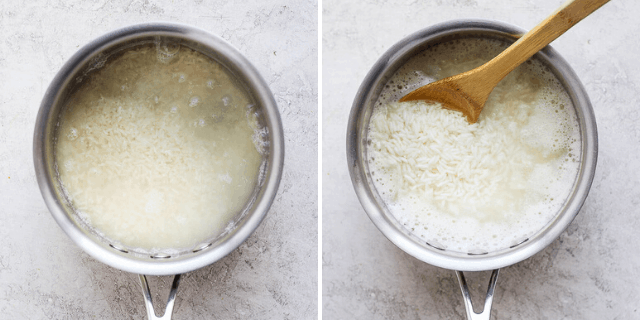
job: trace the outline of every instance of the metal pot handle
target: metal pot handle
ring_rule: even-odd
[[[180,281],[180,274],[174,276],[174,278],[169,295],[164,313],[159,316],[156,315],[153,306],[151,294],[147,280],[145,275],[139,275],[140,280],[145,301],[145,306],[147,311],[147,315],[149,320],[171,320],[176,295],[178,286]]]
[[[483,310],[479,313],[475,313],[472,303],[467,284],[462,271],[456,271],[456,273],[460,286],[465,304],[466,311],[468,320],[489,320],[490,318],[491,307],[494,295],[494,291],[498,277],[499,269],[495,269],[492,273],[490,279],[488,287]]]

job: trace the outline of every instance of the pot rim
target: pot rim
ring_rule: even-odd
[[[496,269],[511,265],[526,259],[548,246],[565,230],[578,213],[585,200],[594,177],[597,159],[597,131],[594,113],[587,94],[577,76],[566,61],[549,45],[534,55],[549,66],[564,86],[571,98],[578,118],[582,142],[581,165],[573,188],[562,209],[550,223],[540,231],[522,243],[513,247],[482,255],[475,255],[445,251],[434,247],[409,235],[391,215],[386,213],[384,204],[371,184],[365,161],[366,129],[369,123],[366,114],[377,97],[375,89],[385,79],[385,75],[393,74],[401,64],[419,48],[425,44],[459,32],[474,31],[492,33],[516,39],[525,33],[524,29],[500,21],[477,19],[467,19],[443,22],[418,31],[404,38],[395,44],[378,59],[364,79],[356,94],[349,118],[347,133],[347,154],[348,168],[354,188],[361,204],[371,220],[382,233],[393,243],[405,252],[422,261],[443,268],[464,271],[479,271]]]
[[[183,24],[164,22],[151,22],[129,26],[112,31],[97,38],[80,49],[66,62],[53,79],[44,96],[37,117],[34,131],[33,156],[37,182],[46,204],[55,220],[70,238],[87,253],[97,260],[120,270],[147,275],[168,275],[184,273],[195,270],[213,263],[234,250],[252,234],[266,215],[275,197],[281,179],[284,161],[284,142],[282,124],[275,100],[267,84],[255,68],[238,50],[221,38],[196,27]],[[56,122],[51,120],[54,105],[63,100],[61,95],[65,87],[89,61],[104,49],[131,40],[151,36],[166,36],[194,42],[219,55],[215,60],[224,65],[250,89],[253,97],[260,106],[269,130],[269,153],[266,166],[264,181],[252,207],[238,224],[236,230],[216,245],[194,253],[168,259],[154,259],[149,256],[143,258],[122,252],[116,248],[100,243],[76,224],[63,208],[62,201],[56,195],[52,169],[47,163],[49,149],[47,139],[52,131],[51,126]]]

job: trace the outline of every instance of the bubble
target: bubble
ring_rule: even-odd
[[[231,183],[233,179],[232,178],[229,174],[230,173],[226,173],[223,175],[219,174],[218,177],[219,179],[228,184],[230,184]]]
[[[213,79],[211,79],[206,82],[207,87],[213,89],[216,83],[215,82]]]
[[[73,128],[70,128],[69,133],[67,135],[68,139],[72,141],[78,138],[78,133],[77,129]]]
[[[223,95],[222,101],[224,106],[228,106],[232,101],[232,99],[229,95],[225,95],[224,97]]]
[[[203,119],[199,119],[198,124],[200,127],[204,127],[206,124],[205,120]]]
[[[185,74],[181,73],[179,74],[178,75],[178,83],[182,83],[186,81],[186,77],[187,78]]]
[[[194,107],[198,105],[199,105],[200,101],[201,101],[199,97],[197,96],[192,96],[189,101],[189,105],[190,107]]]
[[[171,106],[170,112],[175,114],[176,113],[178,112],[178,108],[177,106],[173,106],[172,108]]]
[[[72,160],[68,160],[64,162],[64,165],[66,169],[70,171],[74,169],[75,166],[73,161]]]
[[[159,97],[157,96],[155,96],[154,100],[156,104],[159,102]]]
[[[180,49],[180,45],[176,43],[158,42],[156,43],[157,57],[158,61],[162,63],[168,63],[172,60],[177,56]]]

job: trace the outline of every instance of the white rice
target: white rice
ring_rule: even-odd
[[[242,210],[256,186],[264,145],[257,120],[257,111],[241,88],[222,66],[199,53],[186,48],[172,51],[172,55],[161,54],[152,45],[131,50],[110,62],[84,81],[83,85],[72,97],[61,119],[56,147],[57,169],[66,194],[81,217],[98,232],[117,244],[150,252],[174,248],[189,248],[224,231],[233,216]]]
[[[391,78],[380,96],[370,121],[368,137],[370,143],[367,151],[374,184],[387,203],[393,215],[415,235],[436,246],[463,252],[488,252],[508,247],[525,239],[541,229],[554,217],[568,196],[578,171],[580,148],[578,124],[569,98],[556,79],[541,65],[535,61],[519,68],[502,81],[492,94],[476,124],[469,124],[461,113],[444,109],[438,104],[419,102],[396,103],[397,99],[418,86],[440,78],[468,70],[488,60],[503,49],[505,45],[495,40],[466,39],[435,47],[411,60]]]

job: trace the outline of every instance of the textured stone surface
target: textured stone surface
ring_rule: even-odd
[[[419,1],[376,1],[352,2],[325,0],[323,4],[322,33],[323,59],[323,157],[322,162],[323,200],[322,307],[324,319],[462,319],[466,314],[454,272],[425,264],[399,250],[377,230],[361,207],[351,185],[347,169],[345,150],[346,126],[351,105],[357,89],[371,66],[390,46],[405,36],[427,26],[452,19],[479,18],[499,20],[530,29],[561,5],[562,1],[501,0]],[[552,44],[575,70],[590,96],[598,123],[600,148],[596,176],[590,193],[578,217],[556,241],[532,258],[501,270],[494,301],[492,319],[640,319],[640,263],[638,243],[640,184],[640,139],[638,102],[640,95],[640,66],[637,53],[640,45],[634,36],[640,29],[640,21],[635,17],[640,7],[636,2],[611,1],[557,40]],[[478,297],[486,287],[489,273],[469,274]]]
[[[277,197],[269,213],[257,231],[239,248],[215,264],[186,274],[179,289],[174,315],[174,319],[315,319],[317,315],[317,190],[318,92],[317,1],[240,1],[104,0],[92,1],[70,0],[39,0],[35,1],[0,1],[0,151],[0,319],[142,319],[146,317],[137,276],[116,270],[92,259],[78,248],[63,232],[51,217],[41,197],[35,178],[32,160],[32,139],[34,123],[41,99],[50,81],[65,61],[84,44],[109,31],[132,24],[149,21],[170,21],[191,24],[220,36],[232,44],[254,64],[271,88],[281,113],[285,132],[286,154],[285,170]],[[150,282],[157,300],[165,300],[172,277],[151,277]]]

